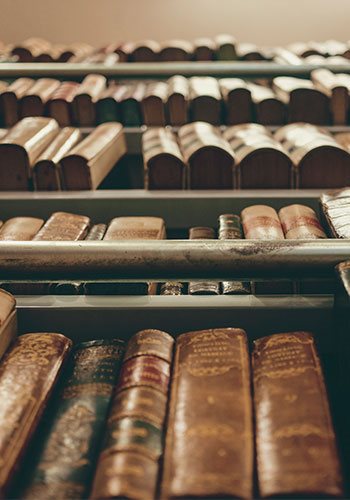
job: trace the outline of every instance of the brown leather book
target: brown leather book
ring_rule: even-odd
[[[156,496],[157,479],[163,447],[163,430],[166,412],[166,407],[174,340],[167,333],[156,330],[144,330],[134,335],[129,341],[122,368],[106,427],[106,433],[99,459],[91,495],[91,499],[128,498],[152,500]]]
[[[32,167],[33,182],[35,190],[44,191],[54,191],[62,189],[60,162],[76,144],[80,141],[82,136],[80,131],[78,129],[71,127],[64,127],[58,134],[47,148],[42,153],[37,159],[35,163]]]
[[[20,118],[20,114],[19,101],[34,84],[35,80],[28,78],[18,78],[2,91],[0,95],[0,109],[2,110],[4,117],[4,123],[6,127],[10,127],[14,125],[18,122]]]
[[[35,62],[60,62],[61,54],[66,50],[66,46],[61,44],[53,44],[46,50],[45,50],[35,57]]]
[[[148,126],[166,126],[166,104],[168,96],[168,86],[166,82],[160,81],[158,82],[153,82],[146,85],[146,89],[142,101],[141,106],[144,120],[144,124]]]
[[[329,98],[324,92],[317,88],[310,80],[306,80],[301,78],[287,77],[282,76],[273,79],[273,88],[277,96],[285,103],[288,108],[288,122],[306,122],[324,125],[330,123],[329,104]]]
[[[143,82],[131,82],[133,83],[120,85],[115,95],[115,99],[119,104],[119,108],[121,116],[121,120],[124,126],[134,127],[143,125],[143,118],[141,108],[142,101],[145,94],[146,86]]]
[[[79,215],[62,212],[54,212],[33,239],[36,241],[75,241],[84,239],[87,234],[91,220],[88,217]]]
[[[96,189],[120,159],[127,151],[125,138],[122,124],[115,122],[100,124],[84,139],[72,149],[61,161],[62,175],[65,189],[70,190],[89,190]]]
[[[220,283],[213,281],[197,281],[195,282],[189,282],[188,287],[188,295],[220,295]],[[213,229],[209,227],[192,227],[189,231],[189,240],[210,240],[215,239],[215,233]]]
[[[315,87],[328,96],[330,100],[330,109],[332,117],[332,123],[335,125],[346,125],[348,120],[349,112],[349,104],[350,76],[345,74],[335,74],[328,70],[319,68],[321,69],[316,69],[310,74]]]
[[[51,43],[41,38],[37,37],[30,37],[19,44],[21,45],[15,45],[12,50],[12,55],[17,56],[19,61],[20,62],[32,62],[41,54],[46,51],[50,51],[51,47]]]
[[[106,122],[115,121],[120,121],[120,117],[119,104],[116,98],[116,94],[118,91],[118,86],[115,82],[111,82],[105,90],[99,97],[96,102],[96,119],[98,124]]]
[[[160,61],[188,61],[192,59],[194,48],[192,44],[188,41],[184,40],[168,40],[161,43],[159,49],[158,57]]]
[[[304,205],[295,204],[293,205],[286,206],[279,210],[278,215],[281,222],[284,233],[286,239],[312,239],[327,238],[327,237],[322,227],[314,210],[309,207]]]
[[[257,469],[259,492],[263,498],[272,496],[281,497],[343,497],[342,481],[334,431],[329,408],[323,375],[313,336],[307,332],[291,332],[268,336],[255,341],[253,356],[254,396],[256,432]]]
[[[170,398],[161,493],[161,499],[192,498],[217,498],[221,497],[252,498],[253,478],[253,433],[250,388],[250,374],[248,348],[246,335],[243,330],[232,328],[224,328],[185,333],[179,336],[176,343]]]
[[[47,102],[47,109],[48,115],[55,119],[58,123],[62,127],[71,125],[72,121],[72,101],[79,86],[78,82],[62,82],[53,94],[52,94]]]
[[[297,123],[280,128],[275,134],[275,138],[282,144],[289,154],[295,166],[295,188],[338,188],[350,184],[350,155],[348,151],[340,145],[332,135],[326,130],[311,124]]]
[[[0,241],[29,241],[33,239],[40,229],[44,223],[44,219],[29,217],[16,217],[8,220],[1,226],[0,231]]]
[[[207,76],[209,77],[193,77],[189,79],[191,107],[191,113],[192,121],[202,121],[210,123],[214,125],[221,125],[222,103],[220,89],[217,79]]]
[[[214,40],[210,38],[198,38],[194,40],[193,47],[193,56],[194,60],[199,61],[210,61],[214,59],[216,49],[216,45]]]
[[[31,170],[31,166],[36,160],[40,154],[50,143],[58,133],[59,130],[57,122],[53,119],[44,117],[29,117],[23,119],[11,129],[5,137],[0,140],[0,189],[4,191],[26,191],[30,186]]]
[[[226,60],[231,61],[237,59],[236,44],[236,39],[232,36],[228,34],[221,34],[216,36],[214,40],[216,45],[216,59],[221,60]]]
[[[330,237],[337,238],[343,238],[347,239],[350,238],[350,188],[345,188],[338,191],[321,194],[320,202],[323,219],[325,226]]]
[[[145,188],[150,190],[159,189],[184,189],[186,180],[187,169],[185,164],[184,159],[177,142],[175,134],[169,129],[165,128],[152,128],[143,133],[142,140],[142,148],[144,165],[145,183]]]
[[[158,55],[160,48],[160,44],[153,40],[143,40],[138,42],[129,42],[122,45],[123,51],[127,54],[128,58],[131,62],[154,62],[158,60]]]
[[[251,43],[239,43],[237,46],[237,55],[239,59],[247,61],[265,61],[270,59],[268,51],[264,49],[260,48],[256,45]]]
[[[230,146],[217,129],[210,124],[205,122],[197,122],[185,125],[179,129],[178,134],[180,147],[186,162],[189,166],[189,176],[188,185],[190,189],[232,189],[235,185],[234,181],[235,175],[234,171],[235,165],[235,160],[234,155]]]
[[[188,79],[180,75],[175,75],[167,80],[168,87],[167,108],[168,121],[171,126],[182,126],[188,122],[189,106],[189,84]]]
[[[286,123],[286,109],[285,105],[277,96],[273,90],[265,86],[248,82],[247,85],[250,91],[255,110],[255,117],[257,122],[264,125],[280,125]]]
[[[251,123],[253,116],[253,106],[251,94],[246,82],[244,80],[237,78],[223,78],[218,81],[225,107],[225,123],[232,125],[243,123]]]
[[[12,294],[9,293],[4,290],[0,289],[0,360],[13,341],[15,340],[17,333],[17,324],[16,305],[16,301]]]
[[[64,51],[61,53],[59,62],[67,62],[65,61],[73,62],[78,59],[85,57],[91,53],[95,51],[94,47],[84,42],[74,42],[66,47]]]
[[[100,223],[100,224],[93,225],[86,237],[85,240],[88,241],[93,241],[102,240],[104,236],[107,229],[107,225],[105,224]]]
[[[298,56],[302,58],[305,58],[312,55],[323,55],[320,51],[320,45],[315,44],[315,42],[295,42],[293,43],[288,45],[287,49],[294,53]]]
[[[287,152],[283,147],[264,126],[257,124],[245,124],[228,127],[225,131],[223,135],[230,145],[234,153],[236,165],[236,186],[245,189],[259,189],[263,188],[276,189],[291,188],[293,185],[293,164]]]
[[[94,126],[96,122],[96,111],[95,102],[105,89],[107,80],[104,76],[96,74],[89,74],[84,79],[76,91],[72,103],[72,110],[74,123],[80,126]]]
[[[54,92],[59,88],[60,84],[59,80],[48,78],[39,78],[27,91],[20,101],[20,113],[22,118],[32,116],[44,116],[45,112],[46,104]]]
[[[28,444],[39,422],[44,409],[57,379],[63,363],[71,346],[71,341],[59,333],[35,333],[20,336],[5,356],[0,366],[0,396],[1,400],[0,425],[0,455],[2,459],[2,464],[0,470],[0,491],[1,497],[6,497],[6,492],[14,472],[18,466]]]

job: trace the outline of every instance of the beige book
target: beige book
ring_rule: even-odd
[[[40,229],[44,223],[44,220],[42,219],[30,217],[16,217],[8,220],[3,224],[0,230],[0,241],[29,241],[33,239]]]
[[[16,301],[12,294],[9,293],[4,290],[0,289],[0,360],[10,345],[16,337],[17,333],[17,322],[16,305]]]
[[[332,117],[332,121],[334,125],[344,125],[348,122],[349,108],[350,75],[344,74],[335,74],[328,70],[319,68],[321,69],[316,69],[310,74],[315,87],[319,89],[329,97],[330,101],[330,106]]]

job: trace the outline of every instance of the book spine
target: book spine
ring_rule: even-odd
[[[342,481],[333,428],[322,371],[313,336],[307,332],[293,332],[282,334],[276,334],[256,340],[253,355],[254,398],[256,425],[256,442],[259,492],[262,497],[275,496],[331,496],[337,497],[342,496]]]
[[[62,384],[62,388],[54,403],[50,408],[45,428],[40,437],[40,443],[34,455],[36,463],[29,482],[21,497],[28,499],[87,498],[92,475],[96,461],[109,406],[121,363],[123,352],[123,342],[119,340],[100,340],[78,344],[74,350],[66,380]]]
[[[188,286],[188,295],[220,295],[220,283],[211,281],[202,282],[198,281],[199,282],[190,282]],[[189,229],[189,239],[194,240],[202,240],[215,239],[215,233],[213,229],[208,227],[194,227]]]
[[[93,499],[106,498],[136,498],[148,500],[154,499],[156,493],[159,470],[159,464],[163,451],[163,433],[173,347],[174,340],[166,333],[156,330],[145,330],[134,335],[128,343],[120,377],[112,403],[106,429],[105,438],[100,455],[95,476],[91,497]]]
[[[250,369],[246,334],[243,330],[231,328],[223,328],[186,333],[179,336],[176,345],[172,378],[161,494],[162,499],[175,498],[216,498],[220,497],[251,498],[253,485],[253,437],[250,386]]]
[[[0,366],[0,398],[1,402],[0,421],[0,455],[1,459],[0,476],[0,496],[5,496],[6,492],[15,469],[19,465],[23,454],[40,420],[43,411],[57,379],[63,363],[71,346],[71,341],[62,335],[53,333],[25,334],[18,338],[11,349],[6,353]]]
[[[178,282],[168,282],[161,284],[160,295],[168,295],[175,296],[182,295],[183,293],[184,286],[182,283]]]

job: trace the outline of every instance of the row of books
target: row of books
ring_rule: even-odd
[[[9,84],[0,80],[0,114],[2,124],[7,127],[14,125],[22,118],[30,116],[49,116],[56,119],[61,126],[90,126],[109,121],[119,121],[126,126],[163,126],[167,125],[180,126],[193,121],[205,121],[214,125],[226,124],[233,125],[243,123],[256,122],[266,125],[281,125],[287,123],[300,121],[323,125],[346,125],[349,121],[349,104],[350,74],[335,74],[325,68],[312,71],[310,80],[299,78],[282,76],[274,78],[272,82],[262,81],[256,83],[236,78],[226,78],[218,79],[208,76],[186,78],[178,74],[165,81],[130,81],[124,82],[108,81],[103,75],[88,74],[81,83],[69,81],[61,82],[57,79],[47,78],[32,79],[21,77]]]
[[[145,168],[145,188],[150,189],[247,189],[330,188],[339,188],[350,183],[350,133],[332,135],[326,130],[311,124],[298,123],[290,124],[280,128],[273,134],[264,126],[257,124],[245,124],[228,127],[223,131],[206,122],[195,122],[180,127],[176,133],[168,128],[149,128],[143,135],[142,140],[143,156]]]
[[[250,354],[246,332],[239,328],[220,328],[183,333],[175,340],[168,333],[157,330],[143,330],[133,335],[126,345],[118,338],[85,342],[73,346],[70,339],[59,333],[29,333],[16,337],[15,302],[6,292],[0,291],[0,338],[2,342],[0,369],[0,489],[2,497],[41,500],[90,498],[94,499],[127,498],[138,500],[221,497],[252,498],[272,496],[300,497],[340,497],[344,494],[341,468],[323,372],[314,337],[310,332],[291,332],[265,336],[256,340]],[[331,395],[338,395],[337,374],[330,371],[327,375],[333,383]]]
[[[103,56],[115,54],[119,57],[115,62],[143,62],[231,60],[256,61],[263,60],[267,61],[285,59],[285,63],[296,64],[299,59],[304,59],[308,62],[319,64],[321,58],[334,59],[335,64],[345,64],[350,58],[349,42],[342,42],[332,39],[322,42],[297,42],[285,47],[260,47],[255,44],[238,42],[232,35],[222,34],[213,38],[207,37],[197,38],[193,42],[181,39],[176,39],[159,42],[151,39],[147,40],[120,42],[114,42],[102,47],[96,48],[82,42],[77,42],[69,45],[59,44],[53,44],[43,38],[31,37],[18,44],[12,44],[0,43],[0,53],[5,58],[10,58],[14,61],[25,62],[103,62]]]

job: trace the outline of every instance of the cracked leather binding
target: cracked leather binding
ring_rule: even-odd
[[[161,490],[161,499],[206,498],[232,497],[251,499],[253,490],[253,435],[250,384],[250,372],[247,339],[244,330],[232,328],[223,328],[186,333],[179,336],[176,343],[174,363],[173,368]]]
[[[167,398],[174,341],[167,333],[157,330],[143,330],[134,335],[128,343],[119,380],[111,406],[106,428],[106,432],[98,463],[91,496],[92,499],[132,498],[134,500],[153,500],[156,494],[159,465],[163,450],[163,432]]]
[[[256,429],[257,471],[259,492],[262,497],[280,496],[289,497],[343,497],[342,481],[334,431],[330,413],[323,375],[313,336],[307,332],[291,332],[268,336],[255,341],[253,356],[254,396]]]
[[[16,217],[8,220],[1,226],[0,231],[0,241],[29,241],[33,239],[36,235],[44,223],[44,220],[42,219],[30,217]]]
[[[188,295],[220,295],[220,283],[213,281],[196,281],[194,282],[189,282],[188,287]],[[215,239],[215,233],[213,229],[208,227],[194,227],[189,229],[189,240],[210,240]]]
[[[31,455],[31,471],[29,479],[20,497],[26,499],[58,500],[87,498],[88,496],[102,438],[114,387],[117,379],[124,349],[122,341],[114,339],[85,342],[77,345],[74,350],[65,377],[62,381],[59,392],[50,406],[46,420],[34,451]]]

